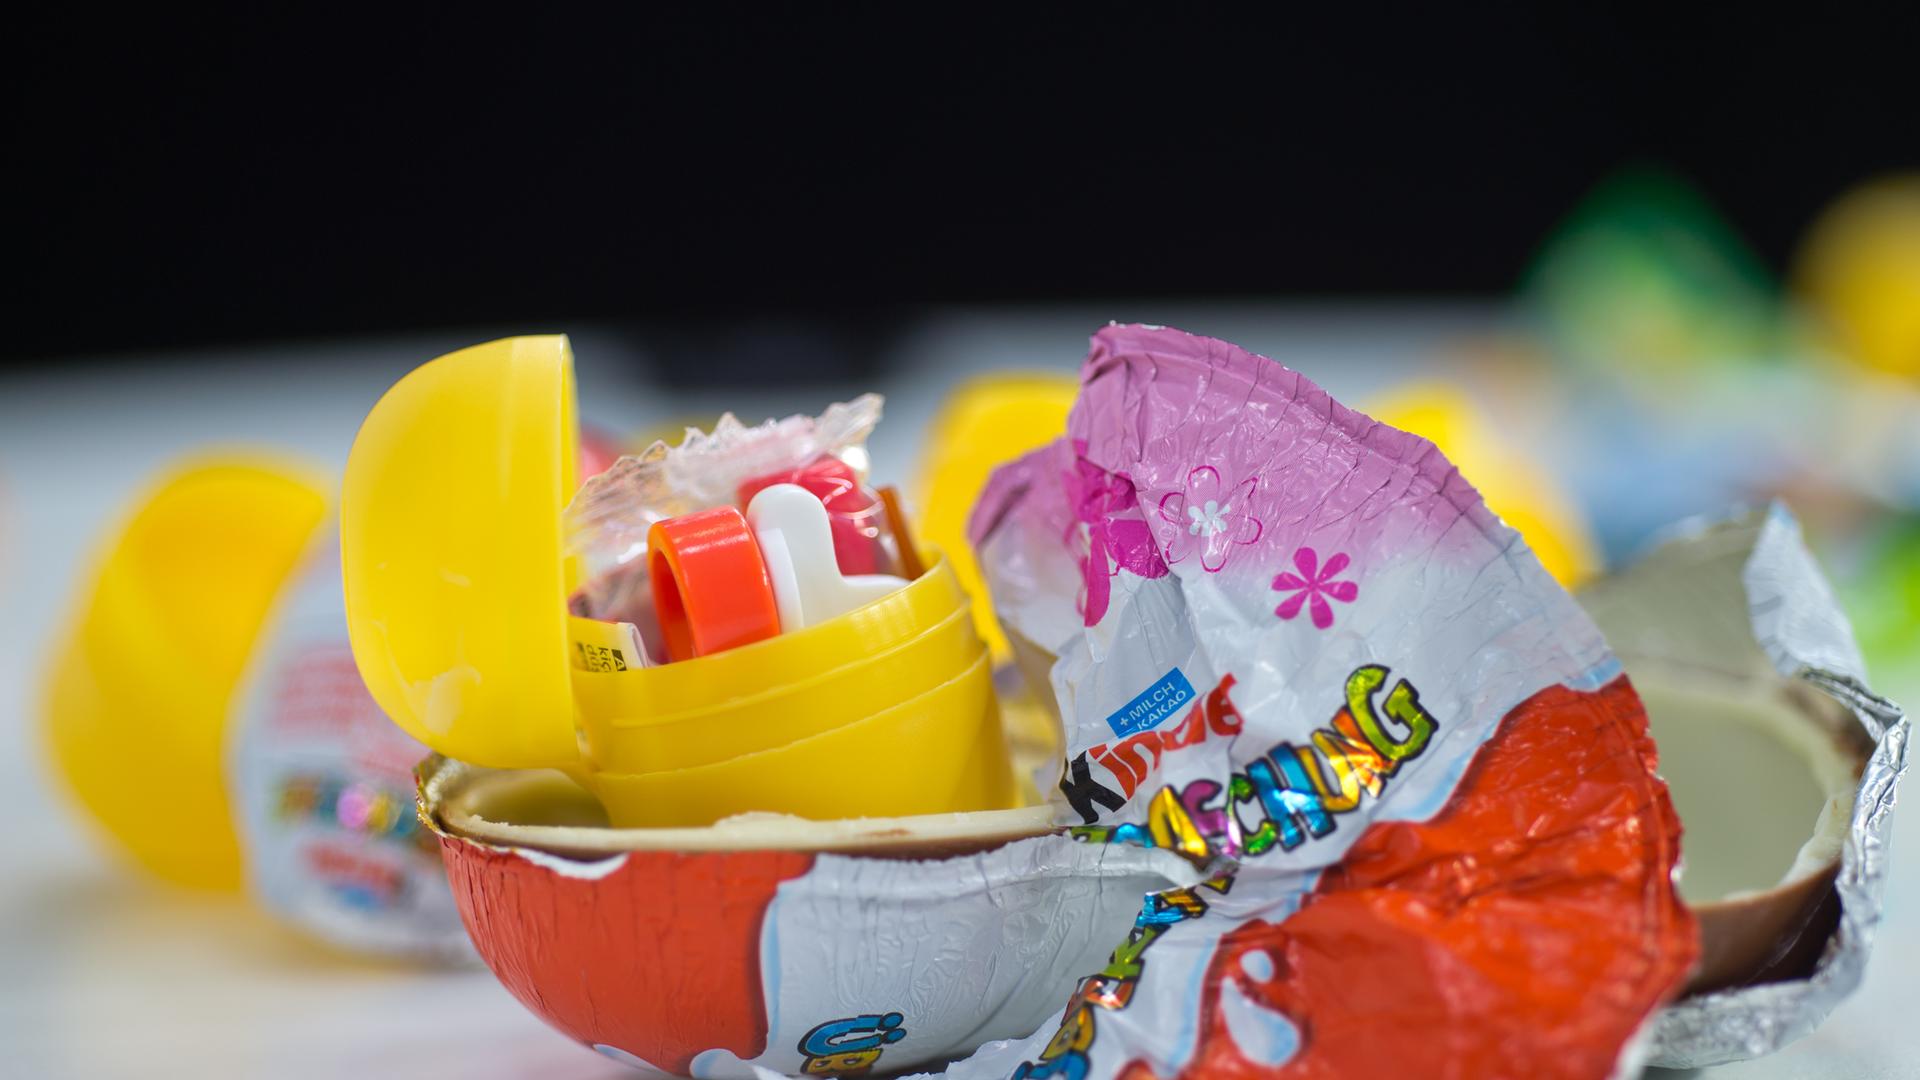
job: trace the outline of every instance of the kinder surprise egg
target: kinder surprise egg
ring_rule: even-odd
[[[412,814],[411,768],[425,750],[381,717],[352,666],[341,607],[338,556],[326,519],[326,495],[317,476],[260,453],[183,464],[147,495],[109,551],[79,623],[54,665],[46,716],[49,740],[69,785],[107,832],[148,870],[175,883],[229,889],[245,880],[253,897],[289,924],[339,947],[396,956],[469,955],[431,836]]]
[[[229,734],[228,778],[251,891],[265,906],[295,926],[336,946],[372,954],[428,960],[472,958],[438,855],[438,844],[414,813],[412,770],[426,750],[386,720],[368,693],[353,664],[345,629],[337,545],[330,529],[283,591],[274,615],[256,648]]]
[[[446,755],[422,769],[421,808],[436,829],[463,917],[484,960],[529,1009],[616,1060],[682,1074],[741,1075],[749,1063],[791,1073],[847,1073],[939,1064],[990,1040],[1032,1032],[1082,971],[1103,964],[1150,892],[1196,882],[1201,874],[1172,853],[1088,847],[1056,830],[1047,807],[1018,807],[986,663],[965,596],[944,560],[847,612],[815,588],[715,613],[691,560],[742,555],[741,529],[758,526],[753,542],[796,562],[826,556],[836,543],[825,523],[781,511],[805,490],[778,484],[753,494],[746,512],[686,517],[651,549],[690,621],[737,616],[762,625],[731,648],[688,631],[672,662],[590,670],[570,662],[566,604],[575,581],[563,553],[560,516],[572,489],[565,453],[573,412],[570,360],[564,338],[502,341],[439,359],[404,379],[370,415],[349,460],[342,517],[346,594],[355,653],[369,686],[396,721]],[[764,635],[770,605],[781,632]]]
[[[891,819],[812,821],[781,815],[746,815],[698,829],[611,829],[597,800],[556,771],[486,771],[436,758],[421,769],[421,806],[436,830],[465,921],[483,958],[517,999],[562,1032],[618,1061],[675,1075],[749,1076],[752,1065],[794,1075],[858,1075],[937,1066],[990,1040],[1025,1036],[1054,1011],[1077,975],[1100,968],[1132,926],[1144,894],[1195,883],[1201,875],[1168,852],[1083,845],[1052,829],[1046,807]],[[857,783],[859,776],[835,775],[824,782]]]

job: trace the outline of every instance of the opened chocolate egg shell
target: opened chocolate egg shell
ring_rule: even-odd
[[[435,757],[420,769],[422,814],[437,832],[461,914],[483,958],[514,996],[557,1029],[617,1060],[680,1075],[743,1075],[749,1063],[793,1074],[935,1067],[993,1039],[1024,1036],[1047,1020],[1084,972],[1099,969],[1132,925],[1146,893],[1197,882],[1197,871],[1168,852],[1079,843],[1052,829],[1046,807],[905,818],[816,822],[778,815],[741,815],[701,829],[612,829],[591,795],[557,772],[484,770]]]

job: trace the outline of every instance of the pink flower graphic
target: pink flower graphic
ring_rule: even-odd
[[[1293,595],[1280,603],[1275,612],[1282,620],[1290,620],[1298,615],[1303,605],[1309,604],[1313,624],[1321,630],[1332,626],[1333,612],[1327,598],[1350,604],[1358,597],[1358,586],[1355,582],[1334,580],[1351,563],[1346,553],[1336,553],[1322,566],[1318,565],[1318,555],[1312,547],[1301,547],[1294,552],[1293,561],[1300,574],[1285,571],[1275,577],[1272,588],[1279,591],[1294,591]]]
[[[1086,526],[1087,555],[1078,559],[1084,580],[1079,603],[1086,626],[1096,625],[1110,607],[1112,578],[1122,569],[1146,578],[1158,578],[1170,572],[1152,542],[1146,523],[1139,518],[1133,482],[1124,474],[1109,473],[1085,457],[1085,444],[1077,442],[1075,468],[1063,478],[1073,503],[1076,522]]]
[[[1228,486],[1217,469],[1207,464],[1190,470],[1183,491],[1170,492],[1161,499],[1158,508],[1161,523],[1158,528],[1169,564],[1176,563],[1198,549],[1203,568],[1209,573],[1222,570],[1234,545],[1253,545],[1262,534],[1263,524],[1249,512],[1249,502],[1258,477],[1250,477],[1236,485]]]

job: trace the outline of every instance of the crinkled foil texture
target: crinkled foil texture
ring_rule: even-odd
[[[1680,830],[1655,762],[1644,711],[1596,627],[1432,444],[1347,409],[1299,374],[1226,343],[1156,327],[1112,326],[1095,335],[1066,438],[996,472],[969,525],[982,567],[1026,670],[1046,670],[1063,721],[1065,752],[1055,774],[1057,819],[1090,843],[1137,843],[1219,860],[1208,882],[1151,896],[1104,970],[1088,973],[1053,1023],[1021,1045],[987,1047],[953,1076],[1599,1076],[1639,1065],[1645,1021],[1679,990],[1698,950],[1693,920],[1672,887]]]

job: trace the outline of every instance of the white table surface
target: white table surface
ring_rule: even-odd
[[[150,365],[137,358],[0,378],[0,877],[0,1077],[447,1077],[618,1077],[629,1073],[551,1031],[511,999],[485,971],[426,972],[347,959],[308,944],[238,898],[211,898],[154,885],[115,861],[87,830],[46,771],[38,738],[40,670],[95,543],[133,495],[173,456],[209,444],[264,444],[339,467],[361,417],[385,387],[424,359],[513,329],[483,329],[402,339],[225,351],[180,364]],[[1486,326],[1492,313],[1480,308],[1215,308],[1134,304],[1026,313],[939,312],[906,339],[879,385],[890,405],[872,446],[881,478],[901,479],[938,396],[965,374],[997,368],[1075,367],[1090,330],[1114,315],[1199,329],[1287,359],[1346,400],[1357,400],[1413,367],[1439,371],[1459,339]],[[1817,1033],[1769,1059],[1698,1072],[1711,1080],[1781,1077],[1920,1077],[1920,855],[1920,839],[1897,828],[1885,926],[1862,988]],[[863,387],[731,388],[667,395],[648,379],[644,341],[573,327],[586,419],[616,431],[729,406],[747,419],[818,408]]]

